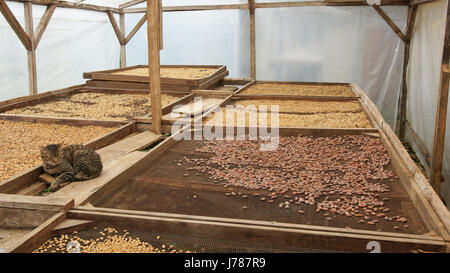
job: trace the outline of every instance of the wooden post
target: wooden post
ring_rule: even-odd
[[[256,79],[256,62],[255,41],[255,15],[254,0],[248,0],[249,11],[250,19],[250,75],[252,79]]]
[[[122,41],[124,42],[120,45],[120,67],[122,68],[126,67],[126,41]],[[123,38],[125,37],[125,15],[126,14],[122,13],[118,16],[120,16],[120,31]]]
[[[162,116],[161,103],[160,76],[160,50],[159,52],[160,44],[159,36],[160,18],[160,11],[159,0],[147,0],[147,27],[148,47],[149,83],[151,102],[152,128],[155,133],[161,134],[161,120]]]
[[[444,146],[445,142],[446,120],[448,104],[449,81],[450,75],[448,72],[448,67],[450,59],[450,18],[449,20],[450,12],[450,6],[447,1],[447,12],[445,32],[445,37],[443,49],[441,72],[438,94],[437,107],[436,111],[434,136],[432,157],[431,176],[431,185],[440,197],[440,185],[442,181],[442,169]]]
[[[35,43],[34,32],[32,12],[32,2],[25,2],[24,5],[25,27],[25,30],[31,43],[31,48],[27,50],[28,73],[29,83],[29,94],[32,95],[37,94],[37,86],[36,57],[35,50],[36,48]]]
[[[416,16],[418,6],[414,5],[409,7],[408,11],[408,18],[406,30],[405,41],[405,46],[403,67],[402,78],[402,90],[400,96],[400,109],[399,132],[399,138],[403,141],[405,136],[406,116],[407,95],[408,91],[407,83],[406,79],[408,63],[409,63],[410,48],[410,44]]]

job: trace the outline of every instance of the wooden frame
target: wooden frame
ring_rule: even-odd
[[[213,79],[218,76],[224,76],[221,78],[215,80],[220,80],[228,74],[224,74],[226,71],[226,66],[216,65],[161,65],[160,68],[213,68],[217,70],[208,76],[203,78],[197,79],[190,79],[168,78],[161,78],[161,85],[186,85],[196,87],[200,87],[208,81]],[[143,76],[125,75],[113,74],[111,73],[126,71],[135,69],[140,68],[146,68],[149,66],[143,65],[137,65],[119,69],[115,69],[100,71],[91,72],[87,72],[83,73],[83,78],[87,79],[111,81],[128,82],[149,83],[149,77]]]

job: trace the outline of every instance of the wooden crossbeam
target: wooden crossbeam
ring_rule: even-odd
[[[119,27],[117,23],[113,13],[110,11],[106,11],[108,17],[111,23],[117,38],[118,38],[120,44],[123,45],[125,44],[125,40]]]
[[[253,8],[272,8],[295,7],[323,6],[369,6],[368,1],[304,1],[298,2],[286,2],[264,3],[255,3]],[[213,10],[236,9],[249,9],[249,4],[226,4],[224,5],[201,5],[179,6],[175,6],[163,7],[163,12],[191,11]],[[409,5],[409,0],[381,0],[381,6],[405,6]],[[125,9],[125,8],[121,10],[125,13],[146,13],[146,8],[131,8]]]
[[[0,0],[0,11],[3,15],[5,19],[16,34],[19,39],[27,50],[31,50],[31,41],[27,34],[15,17],[7,5],[4,0]]]
[[[35,44],[36,49],[44,33],[53,14],[55,9],[56,9],[56,5],[50,5],[52,6],[47,6],[46,10],[39,23],[35,32],[36,33]]]
[[[374,5],[373,4],[373,9],[380,15],[389,26],[405,44],[407,40],[405,35],[403,33],[396,25],[386,13],[382,10],[380,6]]]
[[[131,39],[137,32],[142,26],[146,21],[147,19],[147,14],[144,14],[137,24],[136,25],[126,37],[125,39],[125,43],[128,43]]]

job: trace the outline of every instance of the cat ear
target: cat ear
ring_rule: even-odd
[[[41,146],[39,145],[40,152],[43,153],[45,150],[45,146]]]

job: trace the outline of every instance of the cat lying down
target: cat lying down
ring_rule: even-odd
[[[50,191],[56,191],[59,187],[61,183],[76,181],[81,181],[93,179],[101,175],[103,167],[101,160],[100,155],[93,150],[83,145],[77,145],[49,144],[49,145],[40,147],[41,155],[44,171],[48,174],[56,178],[54,182],[52,182],[49,188]]]

